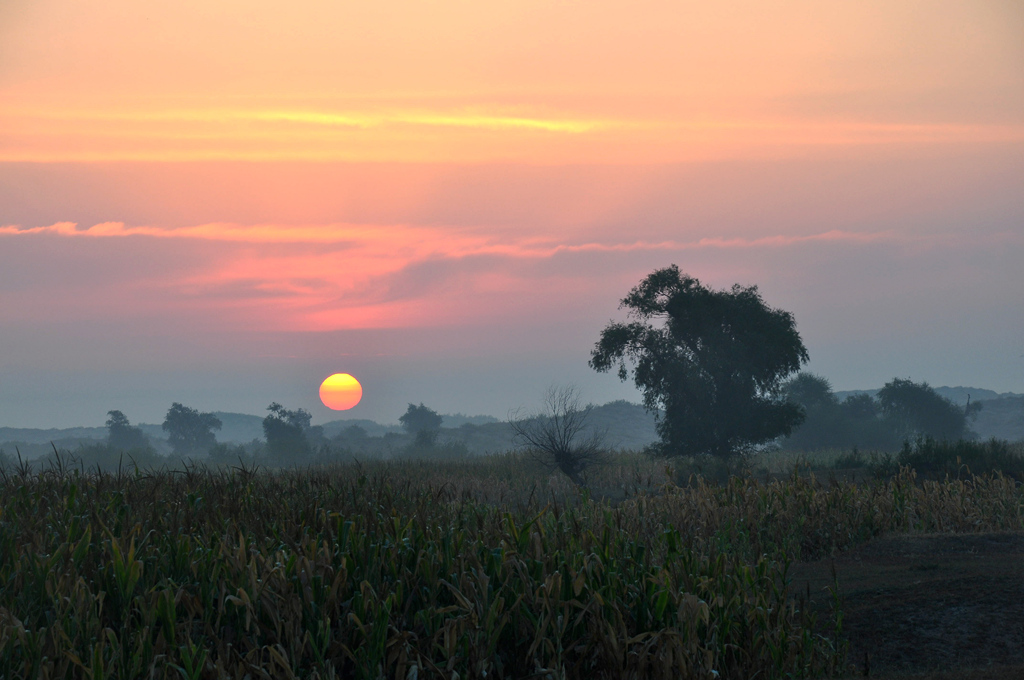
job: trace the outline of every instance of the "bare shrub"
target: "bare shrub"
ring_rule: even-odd
[[[589,426],[588,420],[593,406],[582,404],[578,388],[574,386],[552,386],[545,393],[542,410],[539,414],[524,415],[520,408],[510,414],[509,423],[516,444],[525,448],[528,456],[544,466],[561,471],[578,486],[587,486],[583,474],[587,468],[601,462],[605,449],[605,432]]]

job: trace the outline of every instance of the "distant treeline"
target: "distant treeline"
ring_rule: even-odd
[[[0,465],[15,466],[19,459],[39,465],[56,458],[55,451],[85,467],[109,469],[136,464],[142,467],[179,467],[194,462],[220,465],[303,466],[320,462],[382,459],[455,458],[507,451],[514,446],[509,424],[489,416],[441,415],[423,405],[409,407],[434,414],[442,424],[426,435],[401,425],[384,425],[367,419],[335,420],[316,427],[310,424],[305,411],[282,409],[284,443],[267,440],[267,420],[274,431],[274,418],[224,412],[202,413],[178,404],[167,412],[182,427],[176,439],[163,425],[131,425],[119,411],[112,411],[106,427],[39,430],[23,428],[0,428]],[[788,398],[803,407],[806,420],[778,444],[785,450],[802,451],[834,449],[898,453],[906,442],[924,436],[947,440],[995,437],[1011,441],[1024,439],[1024,397],[1005,397],[964,403],[971,388],[932,388],[924,383],[895,379],[879,390],[837,394],[825,378],[802,372],[784,386]],[[591,408],[589,425],[606,433],[605,442],[609,449],[639,450],[658,440],[654,416],[638,404],[619,400]],[[943,395],[955,391],[960,405]],[[985,397],[995,393],[985,390],[972,390]]]
[[[111,411],[105,428],[77,428],[73,430],[10,430],[21,438],[0,444],[0,465],[11,467],[28,460],[37,468],[60,459],[88,469],[115,470],[119,467],[180,468],[190,464],[279,467],[289,467],[357,460],[450,459],[508,451],[515,446],[509,424],[489,416],[441,415],[424,405],[410,405],[399,426],[382,425],[370,420],[340,420],[313,426],[308,412],[272,404],[266,417],[202,412],[174,403],[163,426],[132,425],[121,411]],[[605,441],[609,448],[638,450],[657,440],[653,417],[641,406],[620,400],[592,408],[592,426],[608,433]],[[219,441],[230,426],[232,435],[242,432],[250,438],[245,441]]]
[[[783,386],[787,398],[802,407],[806,419],[780,444],[786,449],[807,451],[830,449],[861,449],[883,451],[897,451],[906,442],[921,438],[951,441],[977,438],[970,426],[983,406],[981,402],[968,403],[962,406],[941,395],[925,382],[915,383],[908,379],[895,378],[878,391],[852,394],[841,401],[834,393],[828,380],[818,375],[802,372]]]

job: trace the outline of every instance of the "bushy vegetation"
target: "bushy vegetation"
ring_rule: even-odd
[[[216,444],[216,438],[213,431],[221,429],[223,422],[212,413],[202,413],[197,410],[175,402],[168,411],[161,429],[168,433],[168,442],[175,454],[184,455],[209,452]]]
[[[932,479],[957,478],[966,478],[978,475],[1000,474],[1024,483],[1024,445],[992,439],[986,442],[959,440],[953,442],[925,437],[912,442],[906,441],[898,454],[870,454],[866,456],[856,450],[836,460],[834,466],[838,468],[869,468],[876,477],[892,476],[904,467],[913,469],[919,476]]]
[[[957,441],[974,437],[969,425],[980,409],[979,402],[962,408],[943,397],[926,383],[915,383],[908,379],[895,378],[884,386],[875,397],[865,394],[857,394],[839,402],[826,378],[802,371],[784,385],[783,390],[788,400],[801,408],[805,414],[804,422],[780,442],[783,447],[794,450],[811,451],[830,448],[854,448],[892,453],[898,451],[905,442],[927,437],[937,440]]]
[[[108,429],[107,445],[113,450],[136,452],[142,454],[152,452],[152,447],[142,430],[131,425],[127,417],[119,410],[108,411],[108,419],[105,424]]]

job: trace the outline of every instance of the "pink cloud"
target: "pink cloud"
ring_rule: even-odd
[[[704,238],[693,240],[581,240],[573,242],[538,236],[485,235],[479,230],[433,226],[324,224],[298,225],[213,223],[173,228],[106,222],[83,228],[69,221],[38,227],[0,226],[0,238],[21,240],[47,237],[96,243],[132,243],[132,258],[163,263],[149,275],[133,272],[122,280],[93,285],[88,260],[67,265],[83,269],[73,290],[43,282],[5,303],[27,317],[42,313],[120,316],[189,310],[207,315],[214,326],[255,329],[304,330],[416,327],[498,319],[513,314],[534,315],[538,310],[562,304],[543,291],[559,290],[566,296],[593,296],[596,278],[608,278],[603,267],[583,264],[548,266],[553,260],[635,255],[664,264],[685,257],[688,252],[777,249],[817,243],[862,245],[906,239],[888,232],[860,233],[836,230],[801,236],[773,235],[754,238]],[[166,261],[162,255],[167,239],[182,244],[177,256]],[[201,263],[180,253],[204,254]]]
[[[681,240],[619,240],[485,234],[482,230],[436,226],[323,224],[299,225],[213,223],[174,228],[106,222],[82,228],[68,221],[40,227],[0,226],[0,242],[33,243],[40,239],[57,239],[58,243],[91,245],[66,249],[53,266],[77,274],[57,280],[32,278],[0,296],[7,318],[29,322],[55,316],[88,319],[186,318],[206,329],[258,331],[320,331],[507,323],[513,320],[564,319],[590,306],[610,306],[652,268],[675,262],[720,285],[761,282],[764,257],[800,260],[794,254],[808,247],[838,253],[879,247],[920,250],[929,247],[956,248],[954,241],[1014,238],[1010,235],[969,236],[918,236],[887,231],[862,232],[834,229],[811,234]]]

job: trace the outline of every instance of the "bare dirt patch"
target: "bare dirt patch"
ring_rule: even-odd
[[[877,539],[832,559],[795,565],[791,573],[794,592],[811,593],[811,602],[822,620],[827,617],[833,561],[843,603],[843,632],[850,645],[850,659],[860,675],[869,672],[871,677],[911,677],[941,680],[1024,679],[1024,532],[1001,532],[964,535],[903,535]]]

